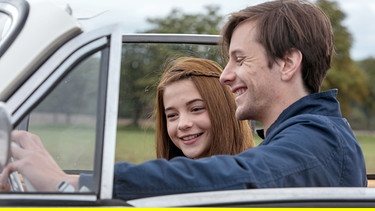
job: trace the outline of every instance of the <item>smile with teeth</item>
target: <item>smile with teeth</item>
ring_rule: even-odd
[[[188,136],[182,137],[180,138],[184,141],[188,141],[198,137],[202,135],[204,133],[200,133],[198,134],[190,135]]]
[[[245,89],[239,89],[235,91],[235,95],[238,96],[242,94],[247,90]]]

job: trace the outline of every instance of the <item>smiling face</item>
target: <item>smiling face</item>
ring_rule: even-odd
[[[190,79],[184,79],[172,83],[166,86],[164,91],[163,98],[165,109],[165,113],[167,121],[167,129],[169,136],[175,145],[183,152],[186,157],[193,158],[199,158],[207,156],[208,151],[212,140],[211,129],[211,121],[205,103],[195,85]]]
[[[278,69],[282,62],[273,64],[272,69],[268,65],[268,61],[264,47],[257,41],[256,23],[248,20],[247,22],[241,23],[233,32],[229,48],[229,60],[220,78],[221,83],[225,84],[230,86],[232,91],[236,96],[236,105],[237,103],[236,117],[241,120],[250,119],[257,120],[265,124],[265,122],[274,120],[273,108],[277,103],[279,98],[278,94],[278,90],[280,87],[280,75]]]

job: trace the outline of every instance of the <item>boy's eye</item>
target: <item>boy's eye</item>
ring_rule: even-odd
[[[244,59],[244,57],[236,57],[236,63],[242,63]]]

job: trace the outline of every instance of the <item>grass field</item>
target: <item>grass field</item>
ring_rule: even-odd
[[[366,162],[367,172],[371,174],[375,174],[375,134],[368,134],[360,133],[356,133],[356,136],[360,144],[365,157]]]
[[[152,130],[132,129],[118,129],[117,132],[116,151],[115,158],[116,162],[125,161],[135,163],[139,163],[156,158],[155,151],[155,140],[154,133]]]

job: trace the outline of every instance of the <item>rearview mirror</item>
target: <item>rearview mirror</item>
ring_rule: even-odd
[[[0,102],[0,170],[2,171],[3,168],[7,163],[9,159],[10,155],[11,132],[12,128],[11,127],[10,116],[5,107],[5,104],[2,102]]]

